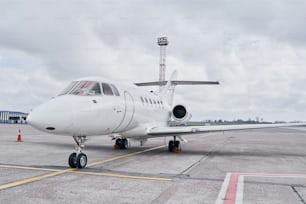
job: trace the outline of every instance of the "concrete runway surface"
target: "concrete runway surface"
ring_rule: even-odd
[[[143,203],[214,203],[218,204],[249,203],[275,203],[306,204],[306,128],[280,128],[195,135],[183,137],[189,141],[183,144],[183,151],[179,153],[168,153],[166,144],[171,137],[150,139],[142,148],[137,141],[132,141],[129,150],[113,150],[114,141],[107,137],[96,136],[87,138],[85,152],[88,157],[88,167],[81,170],[72,169],[68,168],[68,158],[74,149],[74,143],[72,137],[46,134],[35,130],[27,125],[18,125],[0,124],[0,203]],[[23,142],[15,142],[20,128]]]

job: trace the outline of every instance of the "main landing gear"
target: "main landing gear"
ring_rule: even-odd
[[[170,152],[178,153],[182,151],[182,150],[181,146],[180,141],[176,140],[176,136],[174,136],[174,139],[169,141],[168,146],[169,153]]]
[[[123,139],[119,138],[117,138],[115,142],[115,145],[112,147],[115,149],[127,149],[128,147],[128,140],[124,138]]]
[[[82,150],[85,146],[86,136],[73,136],[75,143],[76,148],[76,152],[72,153],[69,157],[68,162],[70,167],[73,168],[77,168],[81,169],[86,167],[87,163],[87,158],[86,154],[82,153]]]

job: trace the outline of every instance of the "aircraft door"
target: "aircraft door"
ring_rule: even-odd
[[[114,132],[121,132],[127,130],[132,124],[133,119],[135,110],[135,106],[133,97],[132,96],[129,92],[125,91],[124,90],[124,95],[125,107],[124,114],[121,122],[117,128],[115,128]]]

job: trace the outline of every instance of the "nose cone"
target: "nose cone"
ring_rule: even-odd
[[[26,120],[28,124],[35,128],[40,130],[45,131],[49,130],[53,123],[54,126],[54,121],[51,120],[50,115],[50,114],[45,112],[45,110],[40,107],[36,109],[35,109],[28,115],[27,120]],[[52,127],[53,130],[55,130],[55,127]]]
[[[63,103],[63,100],[53,99],[48,102],[39,106],[32,111],[28,116],[27,119],[27,123],[33,127],[39,130],[52,133],[59,134],[61,133],[64,134],[69,132],[69,128],[72,124],[72,113],[71,109],[67,103]]]
[[[34,126],[36,120],[37,122],[37,119],[35,119],[35,113],[34,115],[32,110],[31,114],[30,112],[26,119],[27,123],[32,126]]]

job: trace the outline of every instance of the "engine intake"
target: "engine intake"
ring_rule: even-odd
[[[172,110],[172,119],[176,122],[180,123],[181,124],[189,121],[191,117],[191,115],[188,111],[185,106],[181,105],[176,105]]]
[[[186,108],[185,107],[181,105],[178,105],[174,107],[172,112],[173,112],[174,117],[180,119],[184,118],[186,116],[187,112]]]

